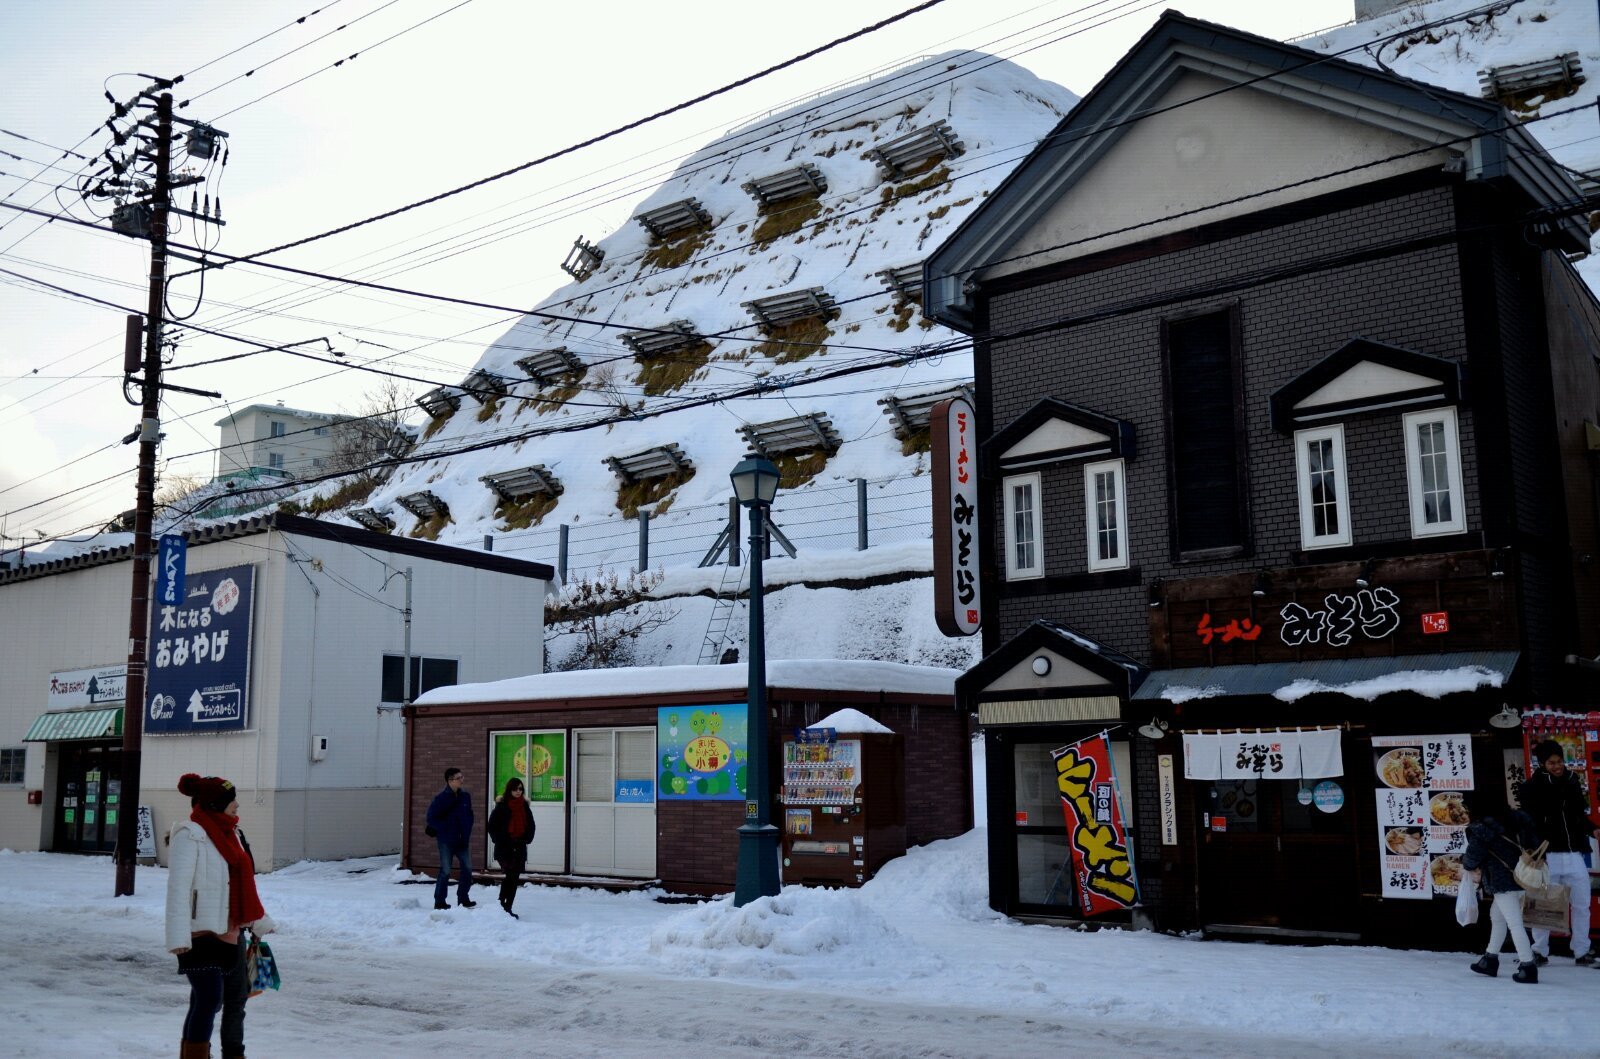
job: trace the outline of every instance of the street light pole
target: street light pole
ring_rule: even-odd
[[[741,462],[730,475],[740,504],[750,509],[749,561],[750,565],[747,697],[748,705],[748,778],[745,821],[740,830],[734,905],[739,908],[759,898],[779,894],[777,828],[771,823],[769,770],[770,750],[768,739],[762,567],[768,511],[777,488],[778,470],[770,461],[754,457]]]

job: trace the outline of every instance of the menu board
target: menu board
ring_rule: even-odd
[[[1462,871],[1460,856],[1466,845],[1465,829],[1469,819],[1462,795],[1474,787],[1470,735],[1376,736],[1372,738],[1380,851],[1382,897],[1423,899],[1438,895],[1454,896],[1458,892]]]

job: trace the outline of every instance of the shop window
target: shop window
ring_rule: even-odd
[[[0,748],[0,784],[21,785],[24,781],[24,773],[26,757],[26,747],[12,747],[10,748]]]
[[[1087,570],[1094,571],[1123,569],[1129,566],[1127,543],[1126,506],[1124,498],[1124,461],[1119,459],[1088,464],[1084,467],[1087,547]]]
[[[1406,444],[1408,485],[1412,535],[1416,537],[1463,532],[1465,524],[1456,409],[1448,407],[1408,414],[1403,417]]]
[[[655,731],[650,729],[622,730],[601,729],[597,730],[580,730],[575,733],[578,759],[577,800],[584,803],[606,802],[648,804],[654,802],[655,762]]]
[[[1163,330],[1168,387],[1169,441],[1175,546],[1180,557],[1211,558],[1241,553],[1248,545],[1248,495],[1243,484],[1247,471],[1242,430],[1238,340],[1233,311],[1225,310],[1165,322]]]
[[[1009,580],[1035,578],[1043,576],[1041,492],[1041,475],[1036,473],[1008,477],[1003,480],[1005,532],[1006,575]]]
[[[439,687],[452,686],[458,683],[459,660],[413,656],[411,660],[411,679],[413,700],[425,692]],[[384,654],[382,661],[382,702],[387,703],[402,703],[404,699],[404,655]]]
[[[278,421],[270,421],[270,437],[275,438],[280,438],[286,435],[286,426],[284,422]]]
[[[1295,435],[1298,502],[1302,547],[1309,549],[1351,544],[1350,519],[1342,426],[1335,426],[1297,431]]]

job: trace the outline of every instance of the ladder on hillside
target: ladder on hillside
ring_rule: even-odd
[[[725,651],[730,629],[735,628],[734,621],[738,614],[747,613],[748,565],[723,565],[722,580],[713,599],[713,607],[700,651],[698,664],[720,664]]]

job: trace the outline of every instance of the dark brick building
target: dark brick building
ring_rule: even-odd
[[[928,314],[974,335],[981,466],[984,661],[958,681],[958,699],[978,712],[988,745],[992,903],[1007,913],[1078,917],[1051,749],[1109,729],[1132,828],[1142,902],[1128,917],[1164,927],[1443,944],[1452,875],[1452,797],[1432,798],[1466,779],[1425,779],[1429,819],[1388,820],[1378,765],[1413,753],[1469,757],[1477,787],[1496,790],[1518,735],[1487,723],[1501,705],[1593,702],[1597,629],[1596,422],[1600,420],[1600,310],[1567,259],[1589,250],[1581,193],[1527,132],[1499,106],[1169,12],[925,265]],[[1334,739],[1338,754],[1290,780],[1238,774],[1233,745],[1266,743],[1307,762]]]

